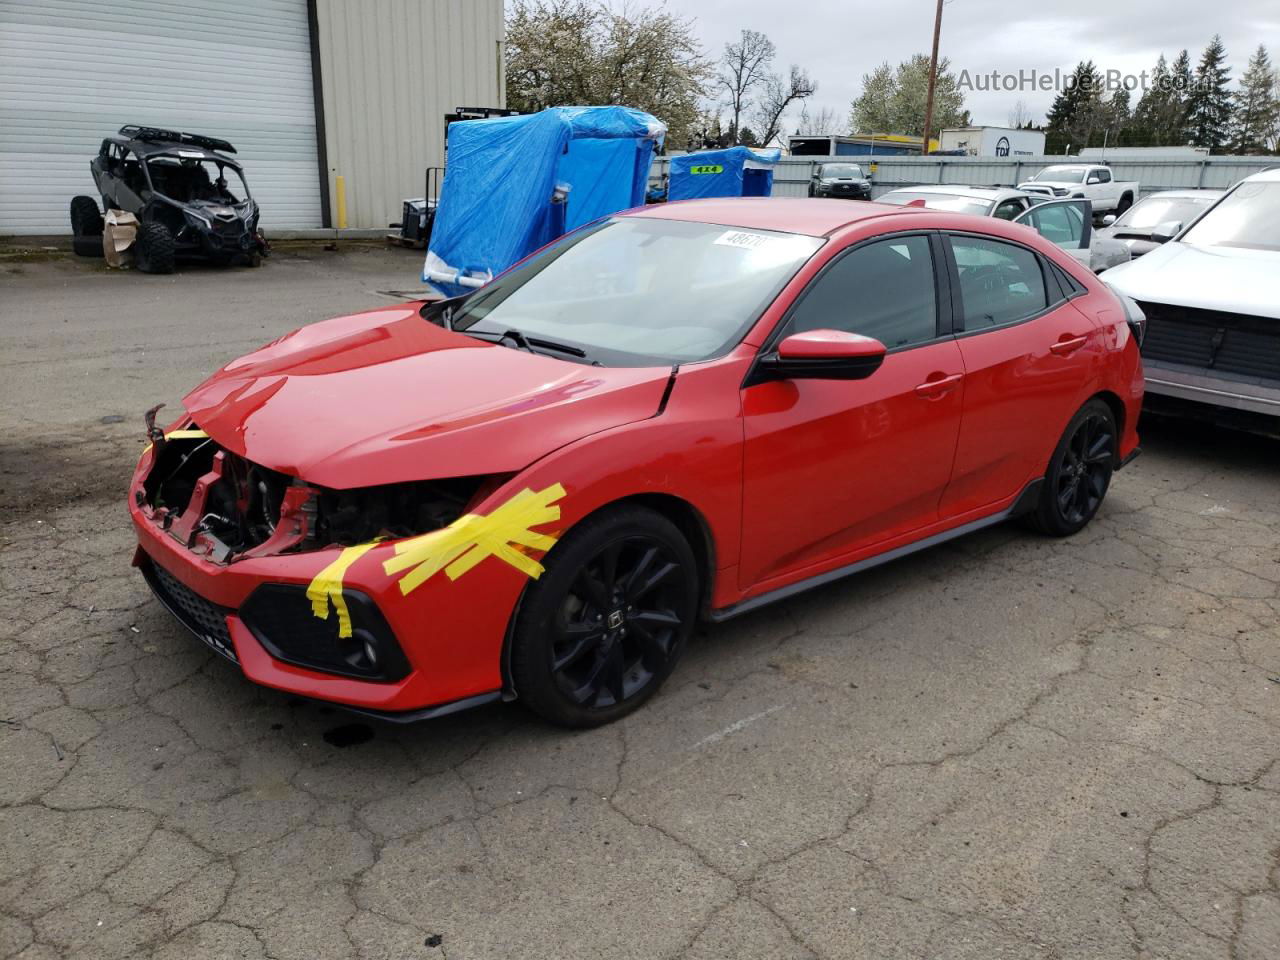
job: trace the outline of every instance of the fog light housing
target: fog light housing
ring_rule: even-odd
[[[277,660],[307,669],[375,682],[391,683],[403,679],[411,668],[389,625],[372,599],[359,590],[344,589],[343,594],[351,620],[351,637],[339,637],[339,619],[332,609],[325,619],[315,616],[303,585],[265,584],[256,589],[238,611],[238,616],[268,653]]]

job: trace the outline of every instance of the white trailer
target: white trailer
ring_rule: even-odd
[[[1045,134],[1041,131],[989,126],[960,127],[941,130],[939,152],[944,153],[958,152],[971,156],[996,157],[1040,156],[1044,154]]]

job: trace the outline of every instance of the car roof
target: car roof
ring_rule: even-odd
[[[923,208],[833,199],[780,197],[774,198],[755,197],[682,200],[652,205],[630,211],[627,216],[709,223],[733,227],[795,233],[818,237],[826,236],[848,225],[882,216],[922,214],[928,212]]]
[[[1029,195],[1025,192],[1014,188],[973,186],[961,184],[947,185],[927,185],[898,187],[888,193],[906,192],[967,197],[993,201],[1006,199],[1012,197],[1024,197]]]
[[[1276,166],[1252,175],[1244,179],[1251,182],[1273,182],[1280,181],[1280,166]]]
[[[1172,199],[1205,199],[1210,200],[1218,198],[1226,192],[1222,189],[1204,188],[1184,188],[1159,191],[1148,194],[1141,199],[1145,200],[1158,197]]]
[[[126,147],[141,158],[164,155],[193,159],[204,159],[213,160],[241,170],[241,165],[234,159],[224,154],[193,145],[170,141],[142,140],[125,137],[109,137],[109,141]]]

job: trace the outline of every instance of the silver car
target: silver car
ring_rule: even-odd
[[[1129,246],[1133,259],[1149,253],[1178,234],[1183,228],[1189,226],[1215,202],[1223,196],[1226,191],[1207,189],[1183,189],[1157,192],[1149,195],[1118,216],[1109,213],[1103,220],[1103,227],[1097,232],[1098,236],[1121,242]]]
[[[996,187],[973,187],[962,185],[923,185],[890,191],[877,198],[877,202],[903,205],[915,202],[928,208],[1000,218],[1028,225],[1096,273],[1131,260],[1130,248],[1117,240],[1099,237],[1092,227],[1092,209],[1090,201],[1083,199],[1047,200],[1016,189]]]

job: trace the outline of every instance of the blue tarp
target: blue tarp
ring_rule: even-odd
[[[625,107],[555,107],[530,115],[455,122],[448,127],[448,158],[422,279],[450,297],[469,289],[452,278],[484,279],[496,275],[562,233],[619,210],[643,204],[653,150],[665,134],[665,124],[645,112]],[[565,187],[563,203],[552,200]]]
[[[671,158],[668,188],[668,200],[721,197],[771,196],[773,175],[771,167],[780,160],[780,151],[774,150],[756,152],[740,145],[726,149],[704,151]]]

